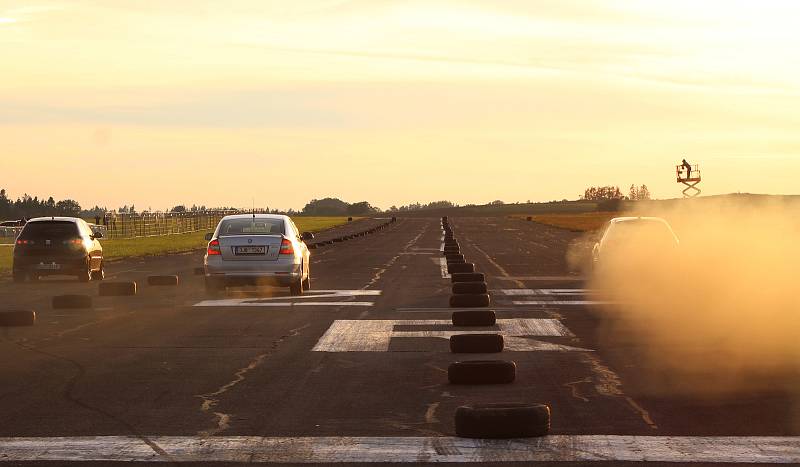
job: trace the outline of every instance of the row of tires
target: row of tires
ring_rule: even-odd
[[[494,403],[490,404],[467,404],[457,408],[454,419],[456,436],[471,438],[490,438],[501,439],[546,436],[550,431],[550,408],[543,404],[515,403]],[[442,223],[445,239],[443,253],[447,259],[447,268],[452,280],[452,293],[449,306],[456,308],[484,308],[489,306],[490,298],[484,274],[476,272],[474,264],[466,262],[447,218],[443,216]],[[467,385],[510,384],[516,380],[516,364],[513,360],[475,360],[455,361],[448,366],[448,380],[450,384]],[[501,334],[493,333],[470,334],[453,334],[449,341],[451,353],[474,353],[487,354],[504,352],[504,339]],[[485,309],[457,310],[452,312],[452,324],[456,327],[492,327],[496,325],[495,311]]]
[[[444,243],[442,253],[446,259],[448,273],[451,277],[452,285],[452,294],[450,298],[450,306],[459,308],[482,307],[488,307],[491,301],[489,296],[484,274],[476,272],[474,263],[467,262],[461,251],[460,246],[446,217],[442,217],[442,228],[444,235]]]
[[[36,314],[34,310],[13,309],[0,311],[0,327],[33,326],[36,321]],[[53,309],[87,309],[93,307],[93,301],[91,296],[86,294],[65,294],[51,297],[51,305]],[[114,282],[102,282],[98,284],[98,296],[132,296],[137,294],[138,290],[136,281],[116,281]],[[179,277],[175,275],[152,275],[147,277],[147,286],[179,286]]]
[[[313,243],[307,244],[308,249],[315,249],[353,239],[375,233],[390,226],[391,224],[396,222],[396,217],[392,217],[389,221],[385,222],[367,230],[339,237],[324,241],[320,241]],[[352,220],[352,218],[348,218],[348,222]]]

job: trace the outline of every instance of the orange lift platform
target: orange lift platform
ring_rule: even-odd
[[[701,173],[697,164],[692,165],[690,164],[691,169],[688,171],[686,165],[681,164],[676,166],[676,172],[677,182],[686,186],[682,191],[684,197],[687,198],[699,196],[701,194],[701,190],[697,186],[701,181]]]

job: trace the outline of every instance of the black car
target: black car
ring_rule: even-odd
[[[28,221],[16,240],[13,255],[13,281],[22,282],[29,278],[34,280],[46,275],[73,275],[83,282],[94,280],[102,280],[104,276],[103,251],[98,239],[102,237],[102,233],[93,231],[83,219],[68,217],[34,218]]]

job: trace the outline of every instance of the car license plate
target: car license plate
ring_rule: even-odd
[[[39,263],[37,266],[38,269],[49,270],[56,270],[60,269],[60,264],[52,263]]]
[[[265,246],[237,246],[235,249],[235,255],[265,255]]]

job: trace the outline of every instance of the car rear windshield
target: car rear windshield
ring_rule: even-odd
[[[614,242],[637,241],[646,241],[654,243],[675,243],[675,238],[670,228],[664,222],[648,220],[632,220],[614,224],[608,233],[606,241]]]
[[[285,233],[284,228],[284,221],[281,219],[233,219],[223,221],[220,230],[219,236],[230,235],[281,235]]]
[[[28,222],[20,234],[20,238],[33,240],[38,239],[48,239],[52,240],[69,239],[80,236],[77,224],[67,221],[41,221],[37,222]]]

